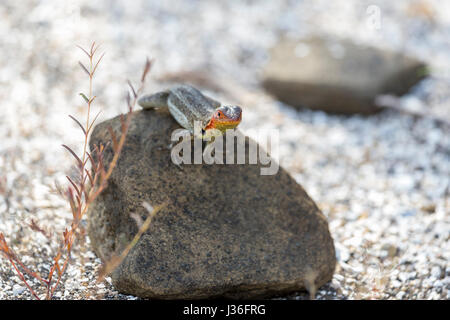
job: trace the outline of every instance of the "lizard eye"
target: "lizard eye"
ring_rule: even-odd
[[[217,112],[217,117],[220,118],[224,117],[223,116],[222,112],[220,111]]]

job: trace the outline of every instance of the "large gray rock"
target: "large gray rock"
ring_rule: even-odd
[[[355,44],[345,40],[327,40],[320,38],[312,38],[301,41],[284,39],[272,48],[270,61],[265,68],[262,82],[265,89],[281,101],[296,107],[304,107],[334,113],[350,114],[355,113],[369,114],[380,110],[375,104],[376,96],[382,94],[404,95],[414,85],[425,76],[425,65],[419,61],[401,54]]]
[[[113,285],[121,292],[149,298],[168,299],[179,298],[183,299],[217,297],[249,298],[283,294],[304,289],[313,290],[331,280],[335,267],[335,250],[326,219],[300,185],[282,168],[274,176],[260,176],[260,165],[182,165],[182,170],[172,163],[168,147],[171,133],[178,126],[167,112],[150,110],[135,112],[125,147],[107,188],[90,209],[88,216],[88,231],[94,250],[103,261],[108,260],[113,252],[120,253],[137,231],[137,226],[130,213],[135,212],[145,218],[146,214],[141,204],[145,200],[154,206],[164,203],[169,205],[156,215],[150,227],[112,275]],[[110,124],[115,131],[121,126],[118,117],[95,126],[90,144],[106,143],[110,138],[107,128]],[[112,150],[106,149],[106,160],[110,159]]]

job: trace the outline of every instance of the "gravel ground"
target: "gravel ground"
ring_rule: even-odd
[[[53,1],[20,1],[4,0],[0,9],[0,214],[0,230],[24,262],[45,274],[57,245],[27,226],[33,218],[57,239],[72,218],[68,206],[54,191],[55,180],[64,183],[65,175],[71,171],[72,159],[61,147],[62,143],[81,149],[82,135],[66,115],[72,114],[83,120],[84,110],[78,92],[87,91],[87,81],[76,63],[84,57],[75,44],[87,46],[94,40],[101,43],[106,55],[95,80],[96,108],[103,110],[99,122],[125,110],[126,79],[138,80],[145,56],[154,57],[156,61],[147,91],[160,89],[156,79],[166,73],[201,69],[229,91],[213,93],[240,102],[245,113],[241,129],[245,132],[251,129],[280,129],[280,162],[305,188],[328,218],[337,251],[338,265],[333,280],[318,291],[317,299],[450,299],[450,217],[450,108],[450,3],[439,1],[340,1],[290,1],[238,2],[184,1],[176,4],[156,1],[96,1],[73,1],[69,4]],[[296,111],[266,95],[258,85],[261,68],[268,58],[267,50],[281,34],[300,39],[312,33],[347,37],[359,42],[383,48],[399,50],[424,60],[431,65],[432,75],[395,103],[404,112],[386,111],[371,117],[345,117],[328,115],[322,112]],[[89,238],[74,248],[73,260],[63,284],[54,297],[65,299],[137,299],[117,293],[108,280],[100,284],[95,282],[100,262],[89,249]],[[7,261],[0,259],[0,299],[31,299],[30,295]],[[381,28],[367,27],[368,10],[380,8]],[[307,295],[300,293],[282,299],[304,299]]]

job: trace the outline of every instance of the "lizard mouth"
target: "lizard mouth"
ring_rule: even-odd
[[[216,112],[216,126],[220,128],[221,129],[230,129],[234,128],[240,124],[242,117],[242,109],[238,106],[224,106],[219,108],[218,108]]]
[[[211,119],[209,123],[205,129],[217,129],[223,132],[228,129],[233,129],[238,126],[242,119],[242,109],[238,106],[223,106],[218,108],[217,108]]]

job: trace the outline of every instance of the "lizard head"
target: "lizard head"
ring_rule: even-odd
[[[219,131],[224,132],[228,129],[233,129],[237,127],[241,121],[242,117],[242,109],[238,106],[222,106],[217,108],[211,117],[210,121],[205,128],[205,130],[214,129],[221,130]]]

